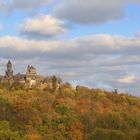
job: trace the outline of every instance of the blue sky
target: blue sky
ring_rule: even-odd
[[[14,65],[14,73],[20,72],[25,73],[27,65],[32,64],[37,68],[39,74],[43,74],[47,76],[52,75],[57,75],[61,77],[66,81],[73,83],[75,85],[79,84],[97,88],[103,88],[109,90],[113,90],[117,88],[120,92],[126,92],[140,97],[140,87],[138,83],[140,82],[140,53],[140,0],[124,0],[120,1],[110,0],[105,0],[104,3],[100,0],[60,0],[30,0],[26,1],[20,0],[11,0],[6,3],[2,0],[0,2],[0,66],[1,66],[0,70],[1,74],[4,74],[5,64],[9,58],[11,59]]]
[[[140,6],[135,4],[129,4],[124,8],[125,12],[125,17],[119,20],[105,23],[103,24],[93,24],[88,26],[75,23],[69,23],[71,27],[71,29],[69,33],[70,37],[85,36],[85,35],[96,34],[104,33],[109,34],[116,35],[133,36],[138,30],[139,32],[140,16]],[[3,30],[0,34],[1,36],[10,35],[17,35],[18,33],[18,29],[20,28],[20,24],[21,24],[28,18],[35,17],[36,15],[45,14],[45,15],[50,14],[53,9],[55,6],[50,5],[45,8],[39,9],[39,10],[32,13],[28,13],[25,11],[23,11],[17,10],[12,13],[1,13],[0,16],[0,22],[4,29]]]

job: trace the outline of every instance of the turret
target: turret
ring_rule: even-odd
[[[26,78],[26,83],[28,88],[31,88],[35,86],[36,84],[36,71],[35,67],[31,66],[29,66],[27,67]]]
[[[11,84],[13,80],[13,75],[12,64],[10,60],[9,60],[7,64],[7,71],[6,69],[5,74],[7,81],[9,81]]]

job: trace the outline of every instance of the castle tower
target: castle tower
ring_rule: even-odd
[[[35,79],[36,77],[36,71],[35,67],[31,66],[28,66],[27,68],[26,77],[30,77],[31,79]]]
[[[29,88],[34,87],[36,84],[36,71],[35,67],[31,66],[29,66],[27,67],[26,78],[26,83]]]
[[[13,82],[13,75],[12,64],[10,60],[9,60],[7,64],[7,70],[5,72],[6,80],[11,83]]]

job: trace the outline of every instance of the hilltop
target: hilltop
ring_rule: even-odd
[[[9,60],[7,63],[5,73],[5,75],[0,75],[0,84],[6,85],[10,87],[11,88],[17,88],[17,85],[25,89],[25,88],[28,89],[35,88],[42,89],[49,88],[53,90],[53,84],[55,81],[55,87],[57,90],[60,86],[61,84],[61,79],[55,76],[51,76],[47,77],[43,76],[37,74],[37,71],[35,67],[31,65],[29,65],[28,64],[27,69],[25,74],[17,73],[19,74],[14,74],[12,62]]]
[[[55,91],[32,89],[28,90],[20,89],[15,90],[15,89],[8,90],[2,86],[0,88],[0,139],[3,140],[47,140],[111,140],[140,140],[140,99],[135,97],[124,94],[116,94],[105,91],[98,89],[91,89],[84,87],[78,87],[77,89],[73,89],[69,83],[63,84],[59,90]]]

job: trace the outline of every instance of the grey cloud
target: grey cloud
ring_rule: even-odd
[[[52,0],[10,0],[6,1],[4,0],[0,0],[0,8],[1,8],[0,10],[7,13],[10,13],[16,10],[18,10],[22,11],[22,10],[26,12],[32,12],[37,10],[38,9],[43,8],[41,7],[46,7],[48,4],[52,2]]]
[[[103,0],[105,1],[99,0],[70,0],[64,1],[66,0],[61,0],[59,5],[56,5],[56,6],[53,12],[54,15],[59,18],[66,19],[66,20],[81,24],[86,24],[84,25],[91,24],[101,24],[107,22],[114,21],[123,18],[125,14],[125,7],[128,3],[132,3],[139,2],[139,0],[134,1],[132,0],[123,0],[119,1],[115,0]]]
[[[20,71],[25,72],[27,64],[33,64],[38,69],[38,73],[46,75],[51,75],[55,74],[63,78],[64,80],[72,82],[75,84],[81,84],[85,85],[98,87],[105,88],[112,90],[116,88],[122,91],[132,93],[135,95],[140,96],[139,93],[140,87],[139,89],[140,73],[139,75],[140,68],[139,63],[140,65],[140,56],[138,52],[140,52],[140,44],[139,37],[135,36],[131,38],[124,37],[118,36],[113,36],[105,34],[101,34],[99,35],[87,36],[69,40],[62,41],[45,41],[33,40],[25,39],[17,37],[6,37],[0,38],[0,53],[1,59],[13,59],[14,65],[16,72]],[[130,77],[135,78],[134,82]]]

